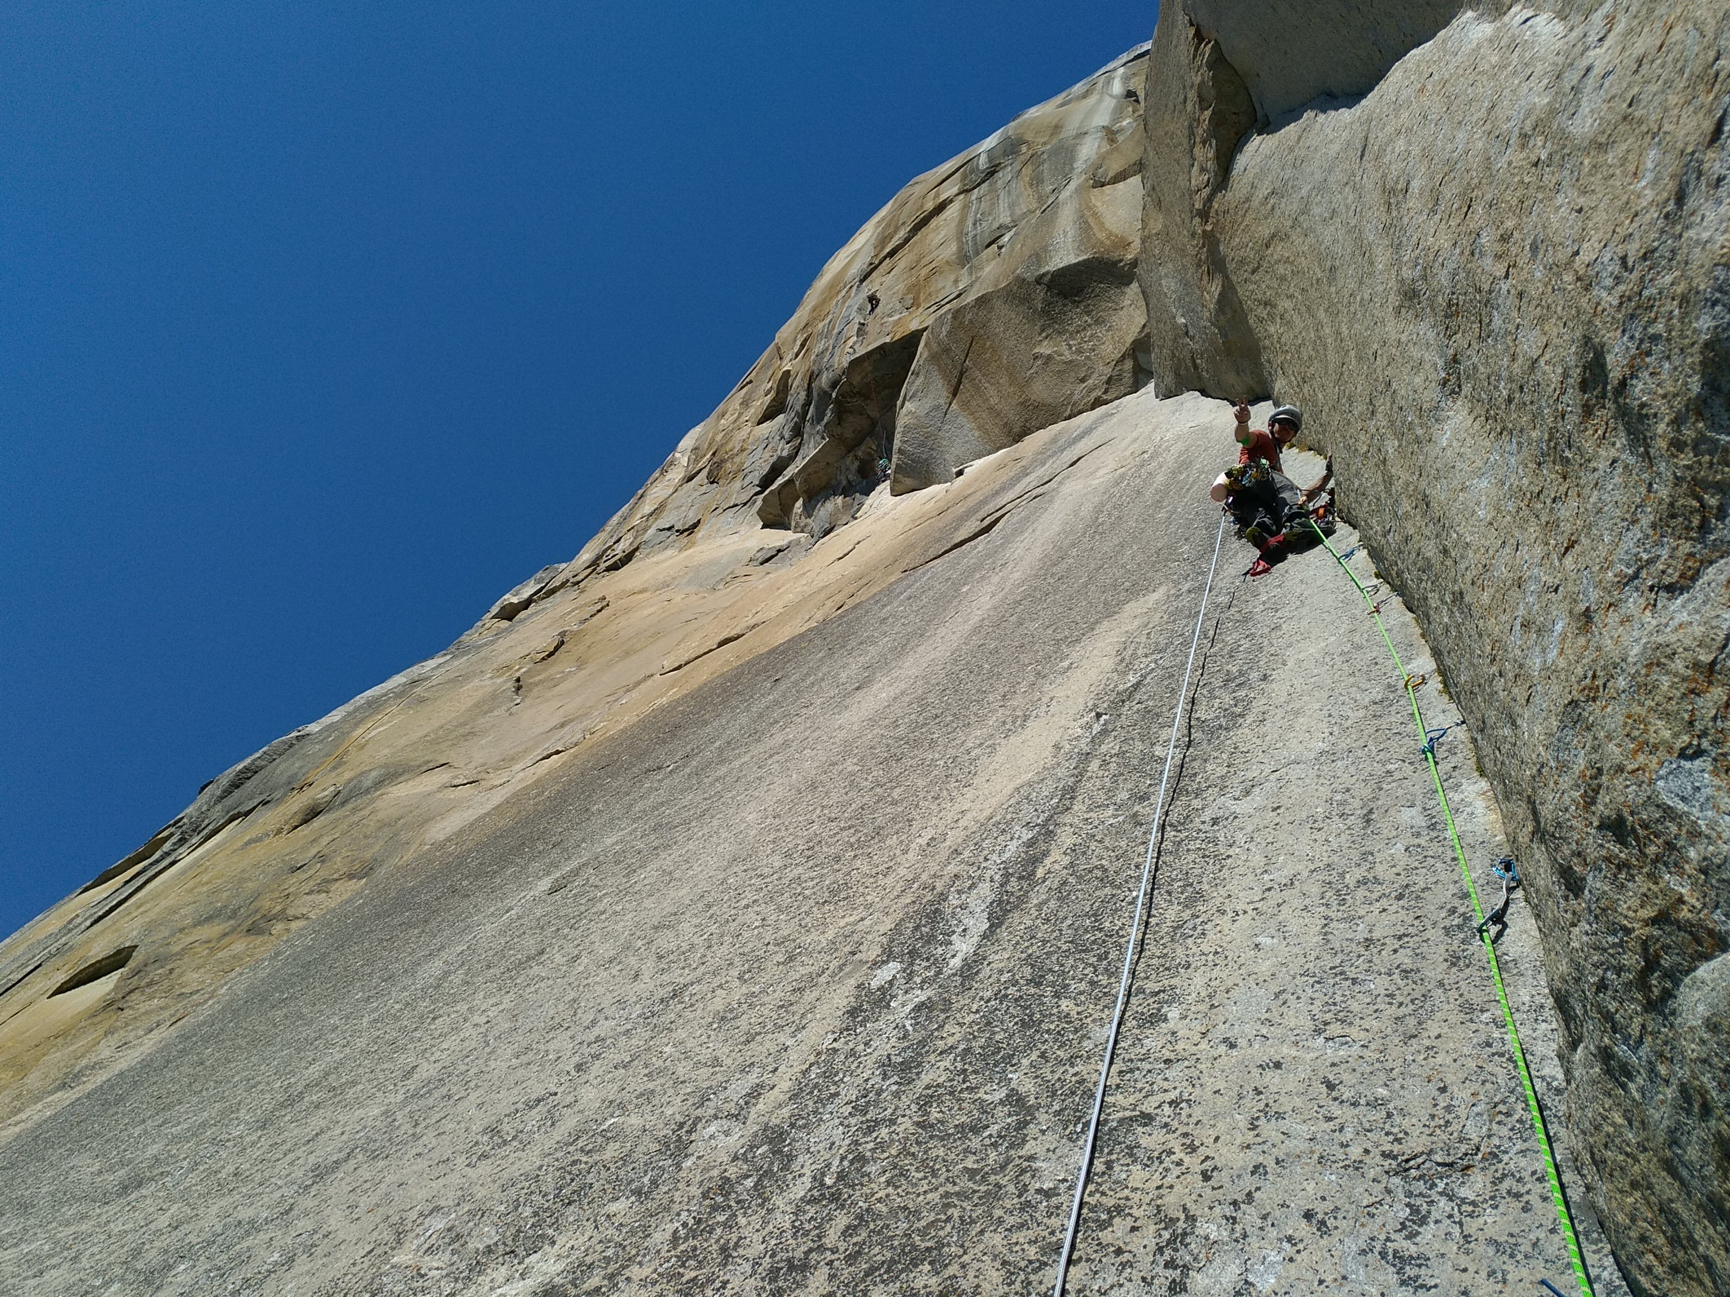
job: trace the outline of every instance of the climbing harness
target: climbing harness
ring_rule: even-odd
[[[1224,475],[1231,493],[1235,493],[1272,483],[1272,468],[1265,459],[1257,458],[1244,463],[1228,467]]]
[[[1369,604],[1383,639],[1401,675],[1417,729],[1423,740],[1420,753],[1427,764],[1473,910],[1479,921],[1478,934],[1485,951],[1521,1085],[1525,1095],[1563,1238],[1582,1297],[1594,1296],[1554,1158],[1546,1124],[1509,1003],[1494,942],[1441,781],[1435,753],[1435,741],[1441,734],[1426,728],[1417,696],[1414,676],[1408,673],[1363,582],[1346,564],[1346,558],[1358,550],[1356,545],[1343,557],[1317,528],[1318,537]],[[1503,903],[1495,913],[1504,918],[1511,888],[1520,881],[1511,857],[1498,861],[1496,872],[1504,881]],[[1565,1297],[1546,1279],[1539,1279],[1540,1284],[1558,1297]]]
[[[1136,905],[1127,943],[1121,980],[1083,1150],[1072,1208],[1058,1264],[1053,1297],[1063,1297],[1069,1264],[1077,1235],[1084,1198],[1094,1154],[1107,1083],[1132,979],[1136,951],[1142,934],[1144,909],[1150,887],[1161,819],[1199,641],[1225,530],[1225,519],[1222,515],[1175,711],[1164,769],[1148,838]]]

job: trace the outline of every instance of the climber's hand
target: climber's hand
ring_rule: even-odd
[[[1239,401],[1234,408],[1234,413],[1237,423],[1241,425],[1247,424],[1250,420],[1251,414],[1249,405],[1245,402]]]

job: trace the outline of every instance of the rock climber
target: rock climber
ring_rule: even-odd
[[[1236,427],[1234,435],[1240,445],[1239,464],[1217,478],[1210,491],[1211,498],[1227,505],[1243,537],[1262,550],[1284,532],[1288,520],[1304,513],[1303,493],[1283,474],[1280,452],[1301,430],[1302,414],[1295,406],[1281,405],[1270,414],[1267,430],[1251,430],[1248,403],[1240,402],[1235,406]]]

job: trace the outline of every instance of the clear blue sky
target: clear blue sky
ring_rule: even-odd
[[[1154,0],[1073,7],[1021,0],[738,5],[529,3],[11,0],[0,13],[0,692],[0,935],[10,931],[140,843],[227,765],[454,640],[505,590],[544,564],[572,556],[759,354],[828,256],[900,186],[1151,35]]]

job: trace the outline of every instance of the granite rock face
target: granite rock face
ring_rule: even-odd
[[[1146,377],[1135,358],[1145,334],[1145,304],[1135,285],[1141,201],[1143,51],[1137,49],[1064,95],[1024,113],[986,141],[908,185],[830,260],[769,350],[569,568],[576,578],[705,534],[765,524],[820,536],[848,521],[881,479],[892,476],[897,492],[948,480],[954,468],[1060,420],[1131,392]],[[997,378],[1014,374],[1014,393],[998,391]]]
[[[1134,354],[1145,334],[1145,306],[1134,275],[1139,252],[1142,50],[1136,50],[907,187],[832,258],[766,354],[573,561],[548,566],[503,596],[453,648],[274,744],[212,782],[189,809],[135,852],[0,946],[0,992],[18,1012],[0,1012],[0,1120],[66,1101],[193,1009],[229,977],[363,885],[545,775],[549,761],[661,704],[668,696],[828,614],[801,603],[805,577],[783,578],[813,542],[852,520],[873,492],[948,481],[958,465],[1132,391],[1145,376]],[[137,952],[96,990],[122,990],[69,1017],[69,1000],[38,995],[78,970],[100,967],[121,948]]]
[[[1316,24],[1311,6],[1218,2],[1163,6],[1148,79],[1169,97],[1235,103],[1232,130],[1255,108],[1256,125],[1236,141],[1210,134],[1206,115],[1150,133],[1145,257],[1157,387],[1232,395],[1255,384],[1241,357],[1259,356],[1261,387],[1306,408],[1306,433],[1333,453],[1347,508],[1416,612],[1472,727],[1531,882],[1565,1034],[1570,1124],[1589,1152],[1590,1184],[1631,1282],[1655,1295],[1730,1291],[1730,739],[1724,654],[1730,635],[1730,207],[1730,13],[1719,3],[1552,4],[1503,12],[1418,4],[1374,5],[1382,24]]]
[[[174,965],[209,971],[229,928],[269,928],[282,887],[370,864],[371,880],[117,1059],[94,1052],[58,1091],[0,1127],[0,1277],[8,1294],[400,1294],[996,1294],[1050,1289],[1217,519],[1190,496],[1232,452],[1224,404],[1142,392],[1030,436],[941,486],[893,497],[882,483],[853,522],[813,543],[764,530],[666,549],[485,624],[421,679],[396,684],[228,780],[212,811],[268,779],[280,790],[85,935],[138,948],[126,966],[47,999],[76,951],[0,1000],[0,1057],[24,1048],[18,1033],[105,1023],[116,1050]],[[1297,556],[1259,585],[1234,580],[1250,554],[1229,543],[1206,620],[1151,913],[1068,1291],[1518,1292],[1567,1266],[1471,920],[1397,677],[1354,589],[1324,552]],[[1517,908],[1502,954],[1546,1097],[1560,1093],[1531,911]],[[1471,858],[1482,872],[1502,847],[1494,804],[1458,734],[1442,756]],[[1431,665],[1409,615],[1389,604],[1390,630],[1415,671]],[[1437,725],[1458,717],[1433,685],[1423,698]],[[412,772],[366,793],[377,770]]]
[[[1135,391],[1144,374],[1136,353],[1145,345],[1146,312],[1136,277],[1141,197],[1134,155],[1120,147],[1102,159],[1050,155],[1055,200],[1018,232],[995,276],[1000,282],[954,305],[931,323],[910,370],[896,411],[892,487],[896,494],[947,481],[958,466],[1005,447],[1035,431]],[[1122,140],[1139,151],[1140,141],[1133,132]]]
[[[1147,90],[1147,157],[1144,168],[1143,258],[1139,267],[1149,309],[1149,361],[1161,391],[1205,390],[1247,400],[1266,395],[1269,389],[1260,352],[1212,230],[1211,207],[1222,186],[1239,142],[1255,123],[1256,109],[1246,84],[1220,53],[1218,42],[1198,28],[1179,6],[1166,6],[1156,33]]]
[[[1458,4],[1170,0],[1153,42],[907,187],[832,259],[765,355],[583,552],[511,589],[454,646],[224,773],[139,849],[0,946],[0,1278],[16,1293],[1011,1292],[1049,1284],[1215,524],[1200,488],[1235,450],[1222,396],[1297,399],[1340,474],[1359,576],[1398,583],[1383,610],[1434,724],[1470,723],[1438,750],[1474,871],[1513,845],[1528,879],[1501,951],[1554,1133],[1602,1294],[1622,1293],[1593,1209],[1641,1294],[1714,1294],[1726,1284],[1727,734],[1730,261],[1725,195],[1726,14],[1702,3],[1462,10]],[[1399,683],[1353,589],[1325,553],[1300,554],[1251,585],[1229,540],[1204,632],[1138,971],[1070,1291],[1502,1293],[1567,1273],[1523,1101]]]

